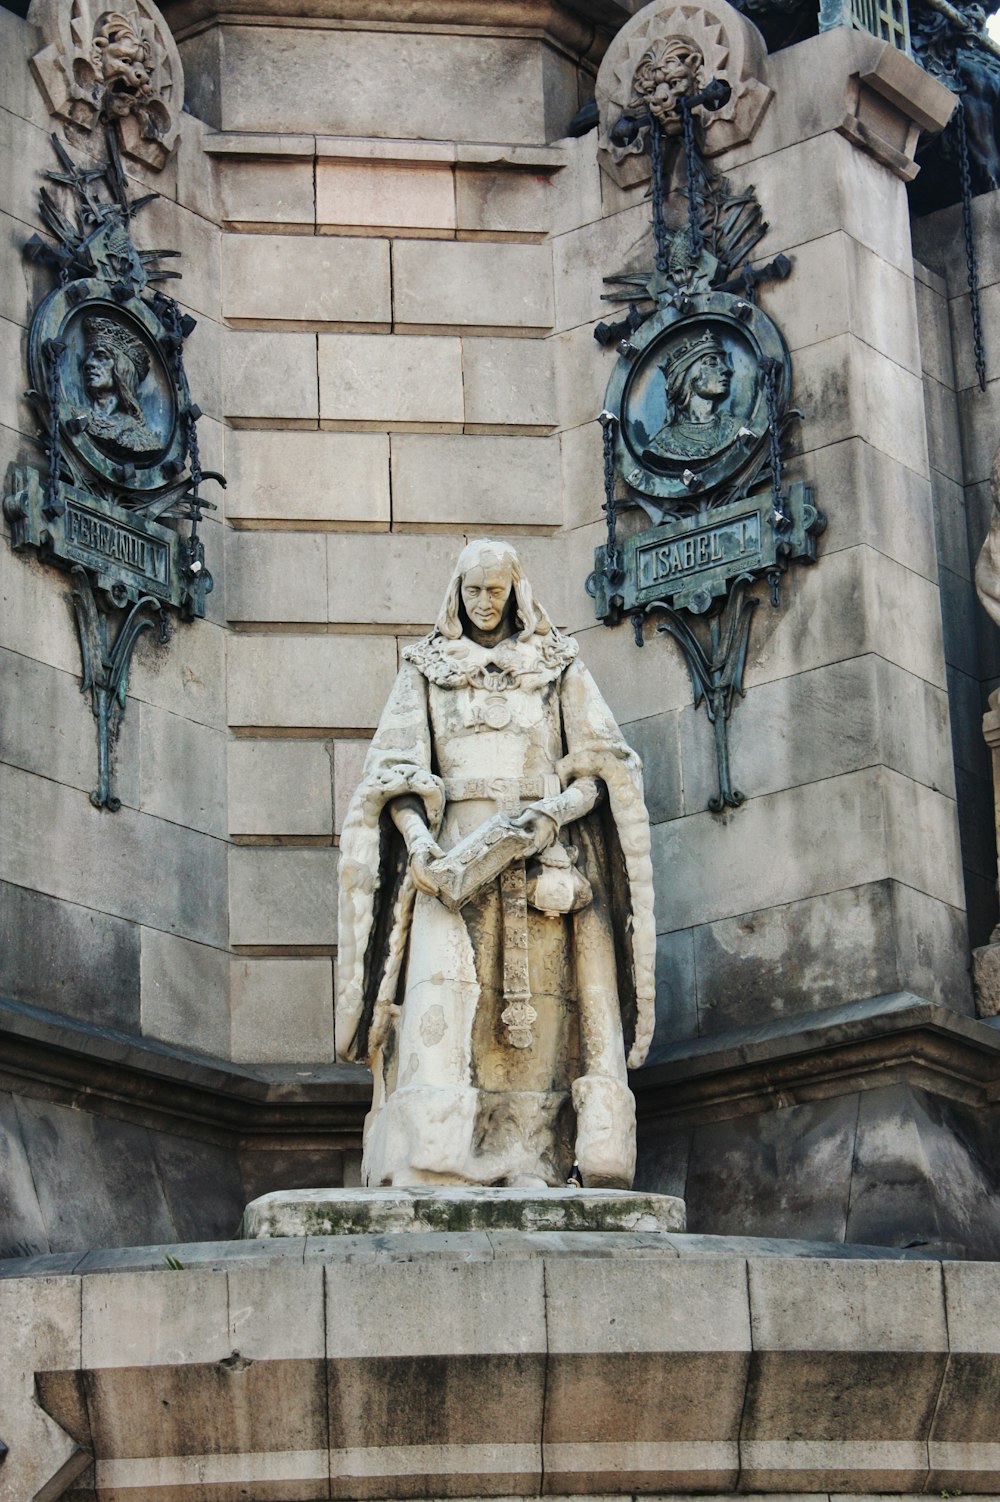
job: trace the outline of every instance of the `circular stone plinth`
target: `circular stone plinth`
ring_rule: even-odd
[[[686,1221],[684,1200],[667,1195],[607,1189],[533,1189],[443,1186],[422,1188],[304,1189],[266,1194],[247,1205],[239,1234],[244,1239],[368,1234],[381,1235],[409,1232],[542,1231],[684,1232]]]

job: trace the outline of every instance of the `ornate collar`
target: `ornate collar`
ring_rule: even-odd
[[[578,654],[578,642],[553,628],[543,636],[535,635],[525,643],[517,636],[510,637],[493,647],[483,647],[464,636],[451,641],[435,631],[403,650],[403,658],[414,665],[431,683],[448,688],[475,687],[497,692],[520,686],[527,678],[538,684],[548,682],[558,677]]]

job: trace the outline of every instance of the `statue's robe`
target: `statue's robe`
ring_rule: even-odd
[[[639,760],[627,746],[591,676],[576,660],[576,642],[550,629],[525,641],[514,635],[493,649],[434,633],[403,652],[404,662],[379,724],[342,830],[336,1031],[339,1056],[369,1061],[374,1075],[373,1105],[365,1126],[363,1181],[369,1185],[450,1183],[561,1185],[577,1162],[585,1184],[628,1187],[634,1172],[634,1102],[627,1085],[626,1062],[634,1068],[645,1059],[653,1026],[655,940],[649,836]],[[413,886],[402,841],[386,807],[405,793],[421,799],[431,831],[446,851],[501,808],[512,813],[579,780],[596,778],[602,794],[592,812],[564,827],[561,837],[594,896],[579,911],[547,917],[529,904],[527,916],[530,1000],[537,1015],[530,1047],[514,1047],[504,1024],[504,922],[499,880],[455,913]]]

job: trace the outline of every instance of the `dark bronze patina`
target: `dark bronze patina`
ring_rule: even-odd
[[[59,282],[34,312],[29,337],[30,397],[42,426],[47,464],[44,475],[30,465],[13,468],[3,506],[15,549],[33,548],[40,558],[70,572],[83,664],[82,691],[90,694],[98,738],[98,785],[90,796],[95,806],[115,811],[121,806],[111,789],[110,759],[118,721],[124,712],[132,653],[139,636],[153,627],[161,644],[168,640],[168,611],[187,619],[202,617],[212,584],[198,530],[204,508],[215,509],[199,492],[205,478],[224,484],[223,476],[201,470],[197,436],[198,407],[192,401],[183,361],[183,343],[196,323],[152,284],[178,274],[157,269],[158,261],[176,252],[137,249],[131,239],[131,220],[156,194],[130,199],[112,126],[105,127],[106,160],[96,167],[79,167],[56,136],[52,139],[62,170],[47,175],[75,200],[75,216],[66,215],[50,188],[40,190],[40,217],[53,239],[32,236],[24,250],[31,259],[58,272]]]

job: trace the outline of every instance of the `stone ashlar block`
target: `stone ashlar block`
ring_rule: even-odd
[[[16,1497],[43,1496],[52,1485],[63,1491],[90,1463],[89,1451],[55,1422],[35,1400],[35,1371],[50,1369],[74,1369],[80,1361],[80,1281],[69,1276],[30,1280],[18,1279],[5,1282],[0,1291],[0,1313],[5,1329],[5,1375],[4,1440],[9,1452],[5,1457],[1,1496],[13,1502]]]
[[[458,166],[455,174],[456,221],[459,231],[494,234],[545,234],[549,227],[555,185],[560,173],[547,175],[534,171]]]
[[[28,234],[37,227],[39,192],[46,182],[45,172],[58,168],[58,161],[51,143],[51,121],[47,129],[40,120],[37,125],[5,108],[0,121],[0,157],[5,163],[3,186],[0,190],[0,209],[30,228]],[[33,92],[37,89],[32,79],[29,85]]]
[[[417,1266],[409,1262],[386,1262],[363,1268],[345,1264],[327,1270],[327,1354],[331,1361],[349,1361],[377,1350],[383,1359],[444,1356],[474,1358],[481,1355],[541,1356],[547,1348],[541,1261],[519,1266],[509,1263],[456,1263],[450,1260]],[[419,1280],[420,1297],[412,1296]]]
[[[673,1133],[660,1139],[656,1155],[678,1169],[686,1165],[680,1185],[689,1208],[689,1225],[726,1236],[780,1237],[793,1236],[806,1241],[841,1241],[844,1237],[851,1190],[851,1166],[857,1115],[857,1098],[849,1096],[795,1105],[719,1121],[701,1121],[691,1129],[689,1147]],[[774,1193],[774,1161],[782,1162],[780,1193]]]
[[[413,425],[460,426],[464,417],[461,348],[459,339],[409,335],[338,335],[319,335],[320,416],[324,422],[344,424],[365,423],[374,426]]]
[[[143,812],[222,838],[226,836],[226,744],[223,732],[146,704],[139,706],[140,806]]]
[[[945,278],[949,298],[955,298],[967,293],[967,272],[963,255],[956,256],[955,247],[963,243],[962,210],[960,203],[915,220],[912,226],[914,257]],[[996,191],[975,196],[972,201],[972,223],[977,252],[980,287],[990,287],[1000,280],[1000,197]]]
[[[332,1062],[334,1058],[332,961],[328,958],[234,958],[231,963],[232,1056],[242,1062]],[[266,850],[241,853],[287,856],[300,854],[330,856],[326,851],[291,852]],[[331,895],[325,869],[319,876],[318,885],[325,896]],[[313,862],[307,874],[315,879],[317,873]],[[298,891],[299,876],[292,877]],[[329,929],[323,930],[329,942]],[[318,925],[309,932],[320,932]]]
[[[967,485],[989,479],[997,444],[997,435],[1000,430],[1000,380],[990,380],[984,394],[975,386],[966,387],[958,395],[957,401],[961,440],[961,454],[964,459],[964,477],[962,468],[956,466],[944,471]]]
[[[828,893],[768,909],[758,909],[693,929],[695,983],[698,997],[697,1033],[709,1034],[817,1012],[855,1000],[894,992],[899,986],[890,883],[884,881]]]
[[[727,825],[706,811],[653,828],[652,850],[659,930],[670,931],[892,877],[955,907],[961,907],[961,870],[954,802],[884,768],[871,768],[827,779],[824,785],[824,840],[803,837],[812,826],[814,790],[808,785],[749,800],[741,811],[742,838],[738,847],[725,839]],[[762,866],[758,852],[767,846],[770,860]]]
[[[227,1278],[226,1272],[201,1269],[165,1270],[161,1272],[112,1272],[83,1280],[82,1326],[82,1364],[91,1371],[197,1362],[218,1362],[232,1353],[228,1327]]]
[[[318,324],[339,323],[388,331],[392,318],[388,240],[255,234],[223,236],[222,246],[224,280],[223,311],[228,320],[300,322]]]
[[[558,1476],[560,1491],[607,1491],[623,1483],[638,1491],[669,1486],[732,1488],[738,1467],[737,1443],[750,1346],[749,1315],[744,1265],[735,1260],[725,1266],[660,1260],[625,1264],[596,1260],[585,1262],[552,1261],[546,1266],[550,1357],[546,1391],[545,1474]]]
[[[179,825],[123,807],[112,819],[92,807],[87,794],[9,767],[0,767],[4,807],[9,810],[0,860],[0,879],[136,922],[163,927],[200,942],[222,947],[227,941],[224,904],[226,848],[221,841]]]
[[[564,512],[568,525],[580,527],[600,521],[603,515],[604,493],[603,456],[599,430],[596,423],[571,429],[559,435],[561,476]]]
[[[754,1350],[742,1430],[741,1460],[763,1490],[781,1484],[811,1489],[819,1475],[836,1477],[840,1490],[921,1485],[926,1471],[926,1436],[947,1360],[948,1339],[940,1267],[932,1263],[872,1262],[843,1264],[825,1260],[773,1263],[751,1259],[748,1264]]]
[[[318,1360],[325,1356],[323,1267],[315,1263],[283,1268],[280,1278],[275,1280],[269,1267],[235,1269],[228,1274],[230,1335],[235,1347],[247,1358]]]
[[[0,264],[5,270],[0,282],[0,317],[22,327],[29,326],[35,308],[52,287],[51,272],[27,259],[22,249],[30,237],[33,227],[5,212],[0,212]]]
[[[878,763],[954,798],[954,776],[946,692],[872,653],[749,688],[729,726],[731,765],[740,790],[749,798],[803,783],[814,783]],[[686,813],[700,812],[717,790],[717,770],[712,737],[706,731],[704,711],[689,707],[681,711],[679,729]]]
[[[339,852],[332,848],[231,847],[229,853],[230,943],[241,946],[336,945],[337,869]]]
[[[143,1239],[149,1244],[167,1244],[176,1240],[176,1231],[159,1181],[154,1171],[136,1172],[136,1164],[153,1165],[153,1134],[144,1127],[44,1100],[20,1097],[15,1101],[23,1144],[35,1178],[36,1191],[52,1251],[78,1251],[89,1246],[115,1246],[128,1239]]]
[[[80,693],[79,664],[75,676],[16,653],[0,649],[0,761],[89,793],[97,784],[97,736],[89,695]],[[117,795],[131,808],[139,806],[139,723],[136,705],[123,716],[111,759]],[[50,584],[58,591],[64,579],[50,573]],[[10,566],[14,570],[22,560],[14,556]]]
[[[971,387],[978,393],[978,376],[975,365],[975,351],[968,288],[951,300],[949,306],[955,369],[955,384],[958,390]],[[979,295],[982,323],[985,330],[990,331],[1000,327],[1000,281],[981,288]],[[995,350],[995,339],[990,339],[988,332],[984,340],[984,365],[987,381],[996,380],[1000,375],[1000,363]]]
[[[375,728],[396,673],[396,644],[392,638],[360,636],[297,636],[269,635],[237,635],[231,640],[228,655],[228,686],[231,723],[235,726],[271,726],[311,729],[333,728],[354,729]]]
[[[226,1058],[230,1050],[229,1000],[229,960],[225,950],[191,942],[176,935],[149,927],[141,929],[141,1030],[143,1035]]]
[[[948,301],[946,296],[935,287],[931,286],[921,273],[925,270],[915,261],[914,269],[918,327],[920,339],[922,370],[947,387],[953,389],[956,384]]]
[[[550,337],[549,343],[553,352],[558,422],[563,430],[592,425],[597,436],[597,448],[601,450],[600,431],[596,419],[604,404],[605,391],[617,359],[613,350],[606,350],[599,346],[593,336],[594,323],[586,323]]]
[[[971,530],[975,504],[973,499],[967,511],[964,489],[959,483],[932,469],[931,483],[936,543],[940,562],[944,569],[966,582],[971,582],[975,559],[970,557],[969,535]]]
[[[285,533],[268,530],[229,532],[226,541],[227,609],[230,621],[254,621],[317,622],[327,620],[327,539],[321,534],[298,532]]]
[[[445,583],[449,577],[461,540],[449,535],[431,537],[400,534],[377,536],[342,533],[325,538],[328,549],[329,619],[340,622],[412,625],[428,630],[440,608]]]
[[[13,380],[7,380],[0,396],[0,424],[14,433],[28,435],[34,431],[29,409],[22,393],[26,382],[27,330],[19,324],[0,316],[0,365],[6,371],[18,373]]]
[[[925,477],[928,469],[928,446],[921,379],[852,334],[841,334],[798,350],[794,366],[792,403],[804,412],[805,419],[792,434],[797,451],[809,452],[850,437],[859,437],[895,460]]]
[[[91,1023],[131,1032],[139,1031],[139,930],[136,924],[20,886],[0,882],[0,922],[5,938],[0,950],[0,994]]]
[[[934,1486],[947,1490],[965,1480],[970,1469],[980,1471],[983,1484],[995,1483],[998,1467],[993,1421],[1000,1382],[1000,1348],[997,1337],[995,1268],[988,1263],[946,1264],[943,1268],[951,1354],[928,1446]]]
[[[222,220],[227,227],[267,224],[312,231],[314,220],[314,190],[312,161],[258,158],[249,160],[231,157],[218,160],[216,164]]]
[[[374,160],[321,160],[316,163],[316,220],[322,232],[344,228],[371,229],[378,228],[433,231],[441,235],[453,235],[456,226],[455,186],[451,162],[397,162]]]
[[[943,1107],[941,1099],[904,1084],[862,1092],[859,1100],[857,1133],[853,1158],[851,1206],[845,1239],[870,1244],[891,1244],[902,1239],[901,1228],[905,1228],[906,1239],[946,1252],[960,1250],[973,1261],[988,1255],[1000,1231],[1000,1217],[993,1193],[989,1163],[990,1147],[976,1114],[955,1106]]]
[[[400,325],[529,329],[546,330],[552,325],[552,259],[548,246],[406,240],[396,245],[393,254],[393,292],[395,321]]]
[[[925,408],[929,465],[931,469],[951,478],[956,484],[962,484],[966,466],[962,448],[960,399],[949,385],[942,384],[927,373],[924,377]]]
[[[136,221],[136,237],[141,245],[161,246],[180,251],[180,259],[165,262],[166,269],[180,270],[181,280],[172,283],[172,293],[182,305],[197,316],[218,321],[222,313],[222,279],[220,259],[221,231],[199,214],[191,212],[170,199],[160,196],[144,208]]]
[[[611,630],[600,624],[575,632],[580,648],[580,656],[594,677],[619,724],[636,721],[685,706],[691,701],[691,682],[680,652],[667,642],[653,635],[642,649],[637,649],[629,627],[627,623]]]
[[[0,1191],[5,1207],[4,1237],[1,1250],[4,1259],[17,1259],[22,1265],[35,1255],[44,1255],[49,1252],[48,1232],[42,1214],[32,1177],[31,1166],[22,1137],[14,1099],[10,1093],[0,1093],[0,1131],[3,1135],[4,1151],[0,1169]]]
[[[234,430],[226,434],[226,471],[228,476],[227,513],[230,520],[305,521],[325,525],[350,525],[389,526],[389,440],[384,434]]]
[[[473,140],[533,144],[558,136],[575,109],[575,69],[560,60],[558,69],[573,86],[573,101],[544,87],[542,48],[529,39],[403,32],[357,31],[258,26],[225,30],[225,85],[211,102],[192,98],[191,107],[223,131],[314,132],[332,137],[359,136],[436,141]],[[209,76],[220,60],[208,58]],[[379,89],[372,91],[371,79],[379,79]]]
[[[550,235],[557,236],[602,219],[602,175],[592,139],[567,137],[558,142],[564,166],[550,178],[547,193],[550,203]]]
[[[465,404],[466,425],[491,425],[553,427],[557,422],[550,341],[545,340],[511,339],[482,337],[463,339],[462,358]]]
[[[634,272],[646,270],[655,263],[648,204],[641,204],[559,236],[552,244],[552,274],[555,293],[555,329],[560,332],[619,315],[614,305],[602,302],[602,296],[608,290],[602,278],[619,271]],[[621,311],[625,310],[628,299],[624,298]]]
[[[371,742],[365,741],[339,740],[334,743],[334,827],[337,834],[341,831],[349,802],[361,779],[364,762]]]
[[[217,162],[205,149],[208,139],[212,133],[204,122],[191,115],[180,132],[173,159],[166,170],[174,174],[173,195],[179,204],[204,218],[213,225],[219,225],[223,218],[220,202]]]
[[[912,273],[905,273],[840,230],[820,238],[813,239],[794,249],[794,272],[787,280],[770,283],[760,299],[768,315],[778,323],[792,352],[847,332],[915,375],[921,370]]]
[[[176,623],[169,645],[161,647],[151,632],[142,633],[133,657],[129,686],[132,697],[188,720],[219,728],[225,724],[225,680],[226,636],[223,630],[207,621]]]
[[[239,835],[330,835],[333,829],[333,786],[331,760],[333,746],[329,743],[283,739],[267,740],[235,740],[228,745],[229,832]]]
[[[435,436],[417,434],[394,436],[391,443],[393,514],[395,523],[450,523],[475,528],[478,536],[492,526],[558,526],[562,518],[559,496],[558,442],[552,437],[475,435]]]
[[[781,610],[758,608],[751,632],[746,679],[749,685],[779,678],[832,662],[873,652],[938,688],[947,688],[937,590],[930,581],[867,547],[842,550],[823,559],[823,568],[792,570],[783,583]]]
[[[770,228],[753,252],[755,264],[781,253],[790,253],[793,260],[792,280],[802,276],[801,249],[809,242],[840,230],[908,277],[912,261],[906,189],[890,170],[854,147],[845,137],[831,130],[801,138],[776,151],[752,159],[725,171],[735,189],[753,185]],[[802,193],[802,182],[823,182],[823,193]]]
[[[316,351],[316,336],[310,333],[229,330],[225,335],[223,357],[225,384],[223,395],[225,415],[230,418],[247,420],[316,421],[318,414]]]

